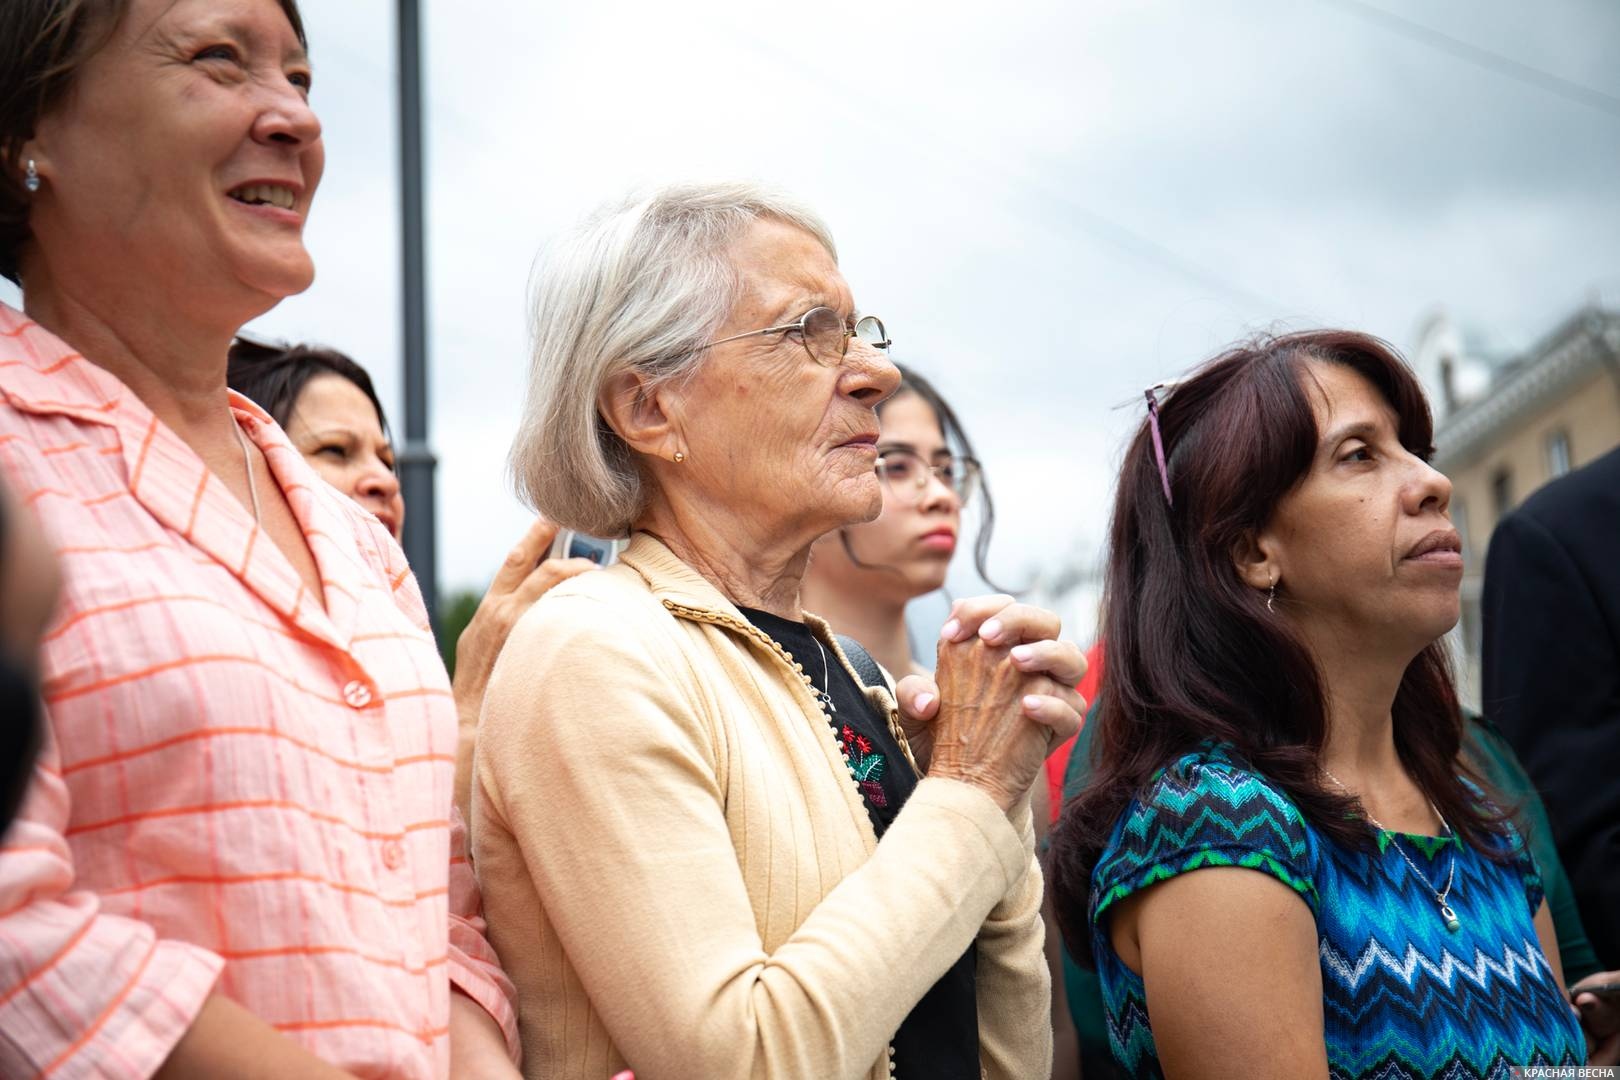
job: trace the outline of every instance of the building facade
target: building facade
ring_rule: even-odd
[[[1422,328],[1412,360],[1428,391],[1436,419],[1436,466],[1453,481],[1452,518],[1463,540],[1466,571],[1462,587],[1462,619],[1454,635],[1460,690],[1470,707],[1480,704],[1481,598],[1485,558],[1491,534],[1499,520],[1543,484],[1620,446],[1620,312],[1593,305],[1578,310],[1523,355],[1491,358],[1472,348],[1444,315],[1433,316]]]

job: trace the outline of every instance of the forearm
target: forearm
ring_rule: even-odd
[[[451,997],[450,1039],[451,1051],[451,1075],[459,1079],[480,1080],[484,1078],[508,1078],[519,1080],[521,1074],[508,1055],[505,1036],[500,1026],[483,1007],[458,990],[453,990]]]
[[[226,1075],[237,1080],[276,1080],[297,1075],[302,1080],[341,1080],[352,1075],[322,1061],[234,1002],[217,994],[211,996],[156,1075],[157,1080],[208,1080]]]
[[[1045,935],[1041,912],[1044,883],[1038,860],[1033,855],[1033,832],[1026,807],[1021,833],[1029,859],[1027,871],[1018,879],[989,914],[977,938],[976,996],[979,1004],[981,1057],[990,1078],[1018,1078],[1050,1075],[1053,1049],[1052,984],[1045,954]]]

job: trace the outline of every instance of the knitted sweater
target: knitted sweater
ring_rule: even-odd
[[[493,673],[480,725],[473,792],[475,857],[492,941],[519,993],[526,1076],[551,1080],[597,1080],[627,1066],[642,1080],[829,1079],[907,1077],[905,1061],[892,1062],[889,1041],[910,1009],[975,939],[981,1064],[987,1077],[1023,1080],[1050,1072],[1049,984],[1042,951],[1041,880],[1026,806],[1017,829],[989,797],[967,783],[924,778],[879,844],[836,741],[795,660],[747,622],[720,592],[649,535],[640,534],[614,567],[574,578],[549,592],[517,625]],[[807,618],[833,656],[850,665],[823,621]],[[892,724],[897,720],[891,696],[873,691]]]

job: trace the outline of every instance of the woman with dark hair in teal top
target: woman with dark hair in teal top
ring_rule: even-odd
[[[1603,971],[1584,929],[1567,874],[1558,856],[1544,806],[1520,760],[1492,723],[1465,709],[1464,757],[1507,803],[1516,807],[1514,818],[1519,822],[1542,877],[1547,903],[1554,925],[1565,978],[1571,986]],[[1078,964],[1065,947],[1062,966],[1068,1007],[1079,1038],[1085,1080],[1107,1080],[1120,1074],[1109,1049],[1106,1014],[1097,972]],[[1091,780],[1091,739],[1098,708],[1093,705],[1075,742],[1063,779],[1063,802],[1077,796]]]
[[[1119,484],[1104,598],[1108,667],[1093,735],[1094,781],[1067,806],[1052,840],[1053,887],[1067,944],[1098,972],[1112,1053],[1127,1075],[1142,1077],[1505,1077],[1512,1066],[1584,1064],[1588,1044],[1565,993],[1556,937],[1533,856],[1498,797],[1462,757],[1464,728],[1441,638],[1459,619],[1460,543],[1448,520],[1450,484],[1427,464],[1433,426],[1413,375],[1386,345],[1362,334],[1328,331],[1259,340],[1230,350],[1166,393],[1148,392],[1148,418],[1128,451]]]

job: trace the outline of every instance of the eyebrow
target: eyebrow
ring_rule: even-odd
[[[791,322],[817,307],[830,306],[819,296],[805,297],[801,295],[775,309],[778,314],[771,320],[773,325],[780,325]]]
[[[917,445],[901,441],[880,441],[877,445],[879,454],[886,450],[893,450],[906,451],[921,457],[925,456]],[[943,446],[930,452],[929,457],[954,456],[953,452],[949,446]]]
[[[260,35],[245,24],[236,20],[226,20],[222,26],[222,32],[236,39],[255,43],[259,43]],[[310,63],[307,49],[300,44],[284,55],[283,62],[293,62],[307,65]]]
[[[1378,433],[1380,425],[1375,421],[1363,419],[1353,421],[1331,430],[1322,438],[1320,445],[1324,448],[1331,448],[1351,438],[1366,439]]]

